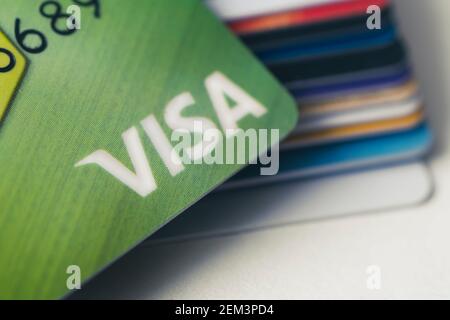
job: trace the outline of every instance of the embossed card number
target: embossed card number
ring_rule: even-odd
[[[0,31],[0,120],[2,120],[26,69],[26,59],[18,49],[29,54],[39,54],[44,52],[47,48],[49,44],[46,34],[37,29],[26,27],[27,22],[22,20],[20,17],[16,17],[14,22],[12,39],[16,41],[16,46],[12,43],[8,37]],[[49,0],[41,3],[36,12],[49,21],[52,31],[59,36],[69,36],[77,32],[77,28],[69,28],[67,21],[72,18],[66,11],[59,1],[53,0]],[[73,4],[87,9],[92,7],[94,18],[100,18],[101,14],[100,0],[72,0]],[[33,45],[30,44],[30,39],[33,39]]]

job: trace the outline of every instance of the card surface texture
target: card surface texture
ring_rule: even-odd
[[[317,132],[301,134],[294,134],[284,141],[282,147],[284,149],[289,149],[317,145],[363,138],[398,132],[411,129],[424,121],[424,115],[423,111],[418,111],[410,115],[403,117],[366,123],[360,123],[343,127],[324,129]]]
[[[386,0],[351,0],[349,1],[341,1],[326,3],[321,5],[306,7],[301,7],[297,9],[249,18],[230,22],[230,28],[235,32],[239,34],[247,34],[264,32],[269,30],[273,30],[287,28],[293,26],[313,24],[333,19],[342,19],[362,14],[366,12],[368,7],[372,5],[376,5],[382,9],[390,3]]]
[[[433,140],[430,129],[423,124],[410,130],[376,137],[370,137],[356,140],[284,151],[280,153],[280,166],[278,175],[265,177],[257,175],[258,165],[252,165],[231,178],[221,189],[222,190],[239,187],[248,187],[285,181],[323,176],[329,174],[364,168],[374,167],[408,161],[421,158],[430,150]]]
[[[394,41],[397,35],[395,28],[386,27],[379,31],[366,32],[362,33],[348,34],[318,41],[311,41],[297,42],[293,44],[283,46],[276,49],[261,51],[255,51],[256,55],[266,64],[280,63],[294,59],[297,61],[303,59],[324,57],[336,55],[340,53],[348,53],[352,51],[356,51],[373,47],[379,47]]]
[[[321,79],[314,81],[302,81],[298,82],[294,85],[288,87],[292,93],[298,100],[303,102],[312,101],[320,101],[332,98],[340,98],[351,94],[372,92],[376,90],[384,89],[394,87],[405,84],[412,79],[412,74],[410,70],[404,63],[391,67],[383,68],[375,71],[371,70],[351,75],[346,77],[330,77],[325,81]]]
[[[206,0],[206,2],[220,18],[227,20],[236,20],[278,12],[301,8],[305,8],[317,5],[334,3],[343,0],[248,0],[244,1],[240,0]]]
[[[311,132],[318,131],[322,129],[326,129],[344,127],[350,125],[369,123],[369,122],[386,120],[408,116],[416,112],[422,108],[422,99],[416,96],[398,102],[375,105],[368,105],[368,106],[335,113],[325,114],[302,119],[301,118],[295,130],[296,133]]]
[[[367,15],[365,12],[363,15],[353,16],[345,19],[329,20],[319,23],[312,24],[304,26],[302,25],[276,30],[271,30],[266,32],[246,35],[240,35],[241,40],[253,50],[257,51],[275,49],[298,42],[311,41],[309,40],[323,41],[327,39],[332,39],[337,36],[366,33],[367,34],[375,30],[367,30]],[[389,6],[381,11],[381,25],[386,28],[395,27],[392,10]]]
[[[418,93],[418,83],[414,80],[410,80],[408,83],[379,90],[374,90],[368,93],[367,92],[350,94],[337,98],[307,103],[305,102],[300,103],[299,108],[302,114],[302,117],[311,116],[355,109],[362,107],[366,107],[371,105],[391,103],[397,102],[408,98]]]

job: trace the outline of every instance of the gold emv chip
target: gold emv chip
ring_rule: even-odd
[[[20,51],[14,46],[6,35],[0,30],[0,120],[2,120],[6,113],[8,107],[19,85],[26,68],[27,61]]]

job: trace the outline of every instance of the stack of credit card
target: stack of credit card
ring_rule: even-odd
[[[303,178],[333,173],[344,170],[357,169],[416,159],[424,156],[431,147],[432,137],[424,118],[424,103],[407,57],[407,50],[396,25],[392,5],[389,0],[251,0],[244,1],[222,0],[210,0],[208,4],[216,14],[226,21],[229,27],[267,67],[295,98],[300,114],[299,122],[289,138],[281,146],[279,173],[275,176],[261,176],[258,166],[251,166],[234,177],[227,183],[227,187],[258,184],[294,178]]]

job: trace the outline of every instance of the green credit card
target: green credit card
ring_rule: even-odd
[[[59,298],[78,288],[72,275],[78,275],[83,283],[242,168],[244,164],[207,164],[200,161],[185,164],[186,156],[195,161],[212,154],[199,147],[219,146],[205,140],[195,124],[222,131],[226,139],[233,138],[228,129],[277,129],[281,139],[294,127],[297,117],[295,103],[282,87],[199,1],[191,0],[60,0],[56,1],[2,0],[0,8],[0,299]],[[172,139],[175,132],[192,136],[192,147],[176,149]],[[249,159],[261,151],[246,145]]]

